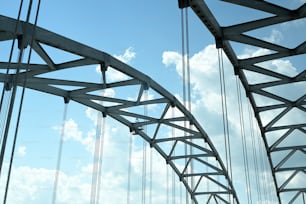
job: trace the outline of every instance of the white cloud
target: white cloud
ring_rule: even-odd
[[[136,54],[133,48],[131,47],[130,47],[126,49],[124,53],[125,54],[119,55],[114,55],[114,57],[120,60],[125,63],[129,63],[130,61],[136,57]]]
[[[273,29],[270,36],[263,39],[266,41],[273,43],[278,43],[283,40],[283,35],[279,30]]]
[[[81,141],[82,139],[82,131],[80,131],[77,123],[71,118],[66,121],[65,120],[64,129],[65,132],[63,133],[64,139],[63,137],[64,141],[71,140]],[[63,126],[55,126],[52,128],[62,134],[62,132]]]
[[[129,77],[123,73],[111,68],[109,68],[106,74],[107,76],[107,80],[110,80],[107,82],[113,82],[127,80]]]
[[[162,59],[162,63],[166,65],[166,66],[170,66],[174,64],[176,64],[181,61],[181,55],[178,53],[174,51],[165,51],[164,53],[163,51]]]
[[[221,113],[220,104],[220,96],[219,92],[220,88],[219,86],[218,65],[217,51],[214,45],[209,45],[202,50],[190,57],[191,80],[192,85],[193,83],[193,90],[195,91],[201,102],[198,101],[195,105],[199,103],[199,105],[207,107],[211,111],[217,113]],[[163,52],[163,61],[166,66],[174,65],[179,75],[182,76],[182,71],[181,58],[178,53],[172,52]],[[228,77],[229,69],[228,63],[226,60],[226,70],[228,70],[226,74]],[[231,84],[232,87],[235,84]]]
[[[297,70],[296,69],[289,60],[273,60],[271,63],[273,64],[271,65],[275,67],[273,68],[272,69],[279,73],[281,73],[288,76],[292,77],[296,75],[297,74]]]
[[[27,150],[26,146],[21,146],[19,147],[18,148],[17,155],[20,157],[24,157],[26,154],[26,148]]]
[[[44,203],[49,200],[50,202],[52,199],[53,187],[54,185],[55,171],[53,170],[42,168],[33,168],[26,166],[20,166],[18,167],[13,167],[12,172],[12,176],[8,196],[8,203]],[[89,202],[90,183],[84,181],[84,175],[77,175],[79,176],[65,174],[64,172],[60,172],[59,177],[59,183],[57,191],[57,202],[64,203],[71,203],[71,202],[80,204]],[[4,183],[0,183],[2,190]]]

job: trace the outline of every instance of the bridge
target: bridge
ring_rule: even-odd
[[[169,86],[161,80],[168,76],[153,77],[146,73],[146,68],[135,68],[123,58],[105,52],[51,31],[39,25],[40,7],[44,2],[30,0],[26,2],[21,1],[17,17],[0,15],[1,70],[0,77],[2,91],[0,108],[1,114],[0,190],[3,203],[44,202],[53,203],[228,203],[306,203],[306,139],[306,96],[305,89],[306,71],[304,67],[306,46],[303,30],[305,26],[306,4],[297,0],[294,5],[289,3],[255,0],[250,1],[226,0],[213,2],[200,0],[179,1],[175,3],[181,25],[181,54],[176,56],[174,52],[163,52],[163,62],[165,66],[175,66],[181,81]],[[212,45],[203,50],[216,58],[211,70],[205,62],[210,58],[197,59],[202,62],[197,69],[195,55],[191,56],[190,49],[197,40],[191,39],[194,30],[189,29],[197,19],[197,29],[204,29],[209,33]],[[215,74],[216,78],[206,78],[217,87],[218,93],[209,92],[203,84],[208,83],[197,78],[204,74],[209,75]],[[295,28],[280,40],[265,36],[264,32],[282,35],[277,31],[284,26]],[[50,119],[54,120],[52,128],[41,125]],[[84,116],[85,111],[88,118],[88,123],[77,124]],[[88,130],[87,136],[82,135],[81,127]],[[239,14],[250,13],[250,17]],[[112,41],[112,36],[107,40]]]

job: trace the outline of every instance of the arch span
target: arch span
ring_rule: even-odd
[[[163,157],[184,184],[192,199],[197,203],[205,197],[208,201],[212,198],[220,203],[230,203],[228,197],[233,196],[235,203],[239,203],[236,193],[227,171],[218,153],[207,134],[190,112],[169,92],[149,77],[108,54],[59,35],[38,27],[33,30],[33,25],[23,22],[18,22],[11,18],[0,16],[0,39],[9,41],[18,38],[21,49],[31,48],[40,60],[36,63],[16,63],[1,62],[1,69],[19,70],[19,75],[8,73],[0,72],[0,81],[9,85],[14,83],[18,86],[25,86],[26,88],[62,97],[66,100],[71,100],[102,112],[104,117],[111,117],[128,127],[131,132],[140,136]],[[51,74],[70,69],[85,68],[89,66],[100,67],[103,80],[98,83],[72,79],[66,76],[70,79],[61,79]],[[136,94],[135,98],[107,96],[100,95],[101,91],[109,89],[123,89]],[[156,106],[154,115],[147,115],[143,113],[143,106]],[[62,62],[57,62],[54,55],[68,54],[72,58]],[[114,81],[109,79],[107,74],[112,71],[120,75],[120,79]],[[147,90],[154,97],[144,97]],[[166,131],[174,131],[175,135],[169,136]],[[193,149],[186,154],[183,149]],[[174,109],[175,116],[169,114]],[[190,172],[191,165],[195,166]],[[82,77],[82,72],[77,74]],[[206,188],[208,183],[210,189]]]

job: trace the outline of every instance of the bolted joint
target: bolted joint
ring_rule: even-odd
[[[10,91],[12,87],[12,83],[6,82],[4,86],[5,86],[5,90],[8,91]]]
[[[153,148],[153,142],[154,142],[152,138],[150,141],[150,148]]]
[[[180,9],[186,8],[190,6],[190,0],[178,0],[178,5]]]
[[[168,165],[170,161],[170,156],[167,156],[166,161],[167,166]]]
[[[235,65],[234,66],[234,73],[235,75],[239,75],[239,66]]]
[[[146,90],[146,92],[149,88],[149,84],[145,82],[142,84],[144,90]]]
[[[135,130],[131,127],[129,127],[130,134],[131,133],[135,132],[133,131]]]
[[[194,121],[192,120],[189,121],[190,126],[193,126],[194,125]]]
[[[100,69],[102,73],[106,71],[107,71],[108,66],[105,61],[104,61],[100,63]]]
[[[179,177],[179,181],[182,182],[183,180],[183,174],[180,174]]]
[[[171,101],[170,104],[171,107],[174,108],[176,106],[174,101]]]
[[[27,42],[28,39],[23,35],[18,35],[17,38],[18,44],[18,48],[21,50],[26,48],[28,44],[28,40]]]
[[[108,117],[106,116],[108,115],[104,112],[102,112],[103,119],[104,118]]]
[[[223,41],[222,37],[216,37],[215,40],[216,48],[218,49],[223,48]]]
[[[134,127],[133,125],[132,127],[128,128],[130,129],[130,133],[133,135],[136,135],[140,133],[138,133],[139,129]]]
[[[103,84],[103,88],[106,88],[106,73],[105,72],[107,71],[108,65],[104,62],[106,61],[104,61],[100,63],[100,68],[102,75]]]
[[[192,195],[190,195],[192,200],[194,201],[195,199],[195,195],[193,191],[191,194]]]
[[[69,103],[70,99],[71,98],[65,97],[64,98],[64,103],[67,104]]]

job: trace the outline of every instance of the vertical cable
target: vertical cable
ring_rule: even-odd
[[[187,78],[187,105],[188,103],[187,109],[190,113],[192,112],[191,99],[191,77],[190,62],[190,58],[189,41],[189,37],[188,12],[188,8],[185,8],[185,22],[186,42],[186,60]],[[194,168],[194,164],[193,159],[191,159],[190,166],[190,173],[193,174]],[[194,178],[193,176],[190,178],[191,182],[191,186],[192,192],[194,189]],[[189,149],[190,155],[193,155],[193,147],[191,144]],[[189,123],[189,129],[192,129],[192,125],[193,124]],[[193,143],[192,137],[190,140],[191,143]],[[191,197],[192,201],[190,202],[194,203],[193,199]]]
[[[65,99],[65,104],[63,117],[61,133],[59,145],[58,154],[56,170],[55,175],[54,187],[53,191],[52,204],[55,204],[56,202],[57,194],[58,182],[59,178],[59,174],[61,163],[62,155],[63,145],[65,134],[65,130],[67,114],[68,105],[68,101],[69,100]]]
[[[183,91],[183,103],[184,107],[188,108],[186,102],[187,104],[186,95],[187,94],[186,87],[186,65],[185,58],[188,56],[185,56],[185,26],[184,13],[184,9],[181,9],[181,31],[182,39],[181,37],[182,49],[182,73],[183,83],[182,87]],[[189,194],[187,190],[187,188],[185,192],[186,200],[186,204],[189,204]],[[185,149],[185,154],[186,156],[188,151],[187,147],[187,144],[184,145]],[[184,121],[184,128],[188,127],[187,126],[187,121]],[[188,160],[189,159],[185,158],[185,165],[188,165]],[[189,173],[190,168],[187,168],[187,173]],[[189,178],[186,178],[187,183],[189,183]],[[184,132],[184,136],[187,137],[186,132]]]
[[[153,183],[153,179],[152,174],[153,174],[152,170],[153,172],[153,152],[151,147],[150,149],[150,153],[149,151],[150,155],[150,167],[149,165],[150,171],[150,179],[149,194],[149,204],[152,204],[152,189],[153,191],[152,187]]]
[[[16,39],[15,37],[12,41],[8,63],[8,65],[6,69],[6,74],[9,74],[11,62],[12,62],[12,58],[15,44]],[[17,22],[14,29],[14,36],[16,36],[17,30],[17,28],[19,24],[21,13],[23,5],[23,0],[20,1],[19,9],[16,21]],[[4,84],[2,91],[0,103],[0,113],[1,113],[3,102],[4,94],[6,90],[6,88]]]
[[[265,153],[266,155],[265,151],[266,151],[263,145],[263,148],[261,150],[263,165],[264,173],[263,178],[264,182],[265,196],[267,201],[268,201],[272,200],[270,198],[270,191],[271,191],[268,184],[269,184],[268,177],[267,173],[269,168],[265,159]]]
[[[147,153],[146,142],[147,141],[143,140],[143,161],[142,178],[142,204],[145,204],[146,202],[146,184],[147,164]],[[144,101],[147,101],[148,97],[148,93],[146,88],[144,91]],[[147,105],[144,105],[144,115],[147,116]],[[147,132],[147,128],[145,125],[144,130],[146,134]]]
[[[143,141],[143,159],[142,174],[142,204],[145,204],[146,200],[146,196],[145,198],[146,194],[146,143],[147,142]]]
[[[133,135],[131,131],[129,141],[129,147],[128,162],[128,175],[127,190],[127,204],[131,203],[130,202],[130,194],[131,178],[131,167],[132,153],[133,139]]]
[[[219,71],[220,91],[221,103],[222,111],[223,131],[224,139],[225,143],[224,147],[225,147],[226,167],[226,168],[229,173],[230,179],[234,178],[233,177],[232,170],[232,166],[231,159],[232,161],[231,154],[231,149],[230,145],[229,128],[228,113],[227,104],[227,97],[225,79],[224,69],[223,54],[222,49],[218,49],[218,59]],[[229,194],[229,201],[231,200]]]
[[[254,130],[253,119],[252,115],[251,106],[249,102],[248,104],[248,110],[250,126],[251,140],[252,144],[253,162],[254,163],[255,175],[259,175],[258,166],[258,162],[257,158],[258,156],[257,152],[257,148],[255,144],[255,135]],[[262,202],[261,195],[260,183],[259,178],[258,176],[255,176],[256,187],[258,200],[260,202]]]
[[[12,94],[11,90],[8,90],[4,92],[3,97],[1,108],[0,115],[0,144],[2,144],[2,139],[4,132],[6,121],[6,120],[8,113],[9,107],[8,109],[9,105],[9,102],[11,98]]]
[[[259,149],[258,152],[259,150],[259,157],[260,167],[261,167],[260,171],[263,172],[262,178],[263,178],[261,182],[261,187],[263,190],[263,199],[265,202],[265,204],[268,199],[267,194],[267,190],[265,186],[266,184],[265,175],[264,158],[263,148],[259,148],[263,146],[261,142],[260,137],[261,137],[259,131],[258,132],[259,128],[258,125],[256,129],[257,131],[257,139],[258,137],[257,141]]]
[[[237,76],[236,79],[236,87],[237,89],[239,113],[241,134],[242,138],[242,147],[243,153],[244,167],[244,172],[246,180],[247,192],[248,203],[251,204],[252,204],[251,190],[250,183],[249,166],[248,161],[248,157],[246,139],[245,133],[244,120],[243,107],[241,93],[240,85]]]
[[[169,196],[170,198],[169,189],[170,188],[169,181],[169,168],[167,165],[166,172],[166,196],[167,200],[166,198],[166,204],[170,204],[169,200],[170,200]]]
[[[98,162],[98,166],[97,189],[96,191],[97,197],[96,201],[97,203],[98,204],[100,203],[100,196],[101,178],[102,174],[103,160],[104,144],[105,136],[105,124],[106,122],[104,116],[103,118],[101,112],[100,115],[101,118],[100,120],[102,124],[101,126],[100,124],[100,136],[98,142],[99,140],[99,149]]]
[[[180,186],[180,190],[179,188],[180,192],[180,204],[183,204],[183,193],[182,190],[183,192],[182,188],[183,188],[181,184]]]
[[[95,146],[93,158],[93,166],[91,192],[91,204],[96,204],[97,200],[97,194],[99,171],[99,165],[100,147],[101,133],[101,129],[102,117],[100,112],[97,112],[96,127],[96,131]]]
[[[150,148],[149,153],[149,173],[150,171],[149,176],[149,204],[152,204],[152,200],[153,180],[152,173],[153,175],[153,152],[152,148]],[[144,108],[145,110],[145,116],[148,116],[148,108],[146,104]],[[146,96],[146,100],[148,100],[148,94],[147,92],[149,91],[145,91]],[[147,126],[145,126],[145,132],[147,135]]]
[[[176,192],[175,177],[176,176],[174,171],[172,171],[172,204],[176,204]],[[176,128],[172,127],[172,138],[175,138],[175,129]],[[172,114],[171,112],[172,116],[170,117],[175,118],[175,112],[173,107],[172,110]],[[174,148],[172,155],[174,156],[176,155],[175,150]],[[172,144],[174,147],[175,143],[175,142],[174,139]]]
[[[8,101],[10,101],[12,96],[12,92],[11,91],[8,93],[10,93],[8,97],[5,97],[5,94],[6,91],[11,90],[9,83],[8,81],[7,83],[3,85],[0,102],[0,108],[1,120],[3,116],[3,122],[2,120],[0,124],[1,125],[0,140],[1,141],[0,143],[2,147],[2,137],[4,132],[3,132],[5,125],[5,118],[8,118],[8,107],[5,108],[5,112],[3,115],[3,107],[5,104],[7,105],[9,104]],[[6,74],[8,75],[10,71],[10,67],[12,60],[15,44],[16,38],[13,38],[11,47],[10,52],[8,63],[6,70]],[[23,0],[20,1],[19,10],[17,16],[17,22],[15,25],[14,32],[14,36],[16,36],[18,24],[19,24],[21,13],[23,5]],[[2,160],[0,165],[0,174],[1,176],[1,172],[3,160]],[[5,98],[8,100],[4,105],[5,99]],[[1,156],[2,154],[2,149],[1,151]],[[6,140],[3,142],[6,143]],[[5,143],[5,145],[4,148],[6,145]]]
[[[28,67],[25,72],[25,79],[24,79],[22,91],[21,96],[20,103],[19,105],[17,118],[15,131],[13,139],[13,143],[10,157],[10,161],[9,166],[7,180],[5,189],[4,200],[4,204],[6,203],[8,192],[10,181],[12,165],[14,160],[15,150],[17,139],[19,127],[22,110],[25,93],[25,90],[27,81],[27,77]],[[41,1],[39,0],[36,12],[34,25],[33,28],[33,33],[35,33],[35,29],[37,24]],[[32,36],[30,49],[27,61],[27,67],[30,63],[32,54],[32,46],[34,38]],[[30,4],[30,7],[32,7],[32,4]]]
[[[12,92],[10,98],[10,102],[4,130],[4,134],[2,139],[2,143],[0,155],[0,175],[1,175],[4,157],[5,151],[7,144],[7,139],[13,110],[17,88],[17,83],[19,76],[20,69],[20,65],[22,62],[24,52],[24,48],[22,44],[19,51],[18,59],[17,61],[18,65],[14,75],[12,88]],[[7,75],[9,72],[10,68],[9,68],[12,58],[15,41],[16,40],[13,40],[8,67],[7,70]],[[26,22],[27,24],[29,21],[30,15],[32,7],[32,0],[31,0],[28,8]],[[20,7],[18,15],[18,22],[20,19],[20,15],[22,7],[23,2],[22,0]],[[15,32],[16,34],[17,30],[17,24],[19,23],[16,23]]]
[[[104,146],[105,130],[105,118],[104,118],[102,113],[101,112],[97,112],[96,132],[95,147],[93,158],[93,165],[91,193],[91,204],[98,204],[100,199],[100,195],[101,177],[102,173],[103,155]],[[106,83],[105,78],[102,78],[102,83]],[[104,96],[104,91],[102,91],[100,96]]]

